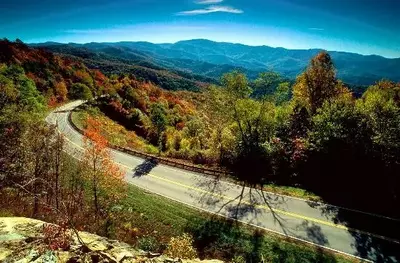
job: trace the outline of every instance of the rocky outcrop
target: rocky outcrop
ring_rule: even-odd
[[[164,263],[183,262],[192,263],[196,262],[211,263],[217,263],[222,262],[217,260],[210,260],[206,261],[173,259],[161,255],[143,251],[136,249],[125,243],[109,239],[85,232],[75,232],[68,230],[60,237],[65,240],[60,241],[57,233],[54,234],[54,230],[59,228],[58,226],[50,225],[42,221],[27,218],[11,217],[0,218],[0,262],[37,263],[46,263],[65,262],[72,263],[77,262],[87,263],[94,262],[125,263],[144,262]],[[48,235],[50,231],[54,235]]]

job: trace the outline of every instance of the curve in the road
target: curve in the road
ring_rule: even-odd
[[[356,233],[364,238],[370,239],[384,243],[398,244],[398,241],[390,238],[334,223],[334,215],[325,213],[321,208],[311,207],[305,200],[283,196],[277,196],[266,192],[221,181],[217,181],[209,177],[163,165],[154,166],[151,171],[143,176],[135,176],[135,168],[144,164],[146,160],[111,149],[115,161],[126,173],[125,179],[130,183],[149,191],[201,210],[228,218],[269,231],[324,248],[333,251],[365,260],[374,261],[382,257],[378,252],[361,255],[357,248],[357,241],[351,233]],[[83,149],[82,140],[82,135],[71,126],[67,118],[71,110],[83,103],[83,101],[77,101],[68,104],[51,113],[46,119],[49,123],[57,124],[59,131],[64,134],[67,142],[66,152],[79,159]],[[391,262],[397,262],[395,256],[387,255]]]

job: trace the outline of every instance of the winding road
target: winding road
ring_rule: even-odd
[[[375,215],[324,204],[271,193],[234,184],[208,176],[160,164],[155,164],[141,158],[111,149],[114,161],[126,172],[126,181],[148,191],[174,200],[189,206],[236,220],[249,225],[334,251],[374,262],[399,262],[400,244],[397,240],[368,232],[349,225],[348,222],[338,220],[338,214],[344,214],[352,218],[358,218],[364,222],[369,222],[376,224],[390,224],[400,228],[400,221]],[[58,108],[46,117],[46,122],[58,125],[58,129],[65,137],[66,141],[65,152],[79,159],[83,151],[82,135],[75,130],[68,121],[68,116],[73,109],[83,103],[83,101],[75,101]]]

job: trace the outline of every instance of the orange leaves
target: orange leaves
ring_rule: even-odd
[[[124,178],[124,174],[117,165],[113,162],[110,149],[108,147],[108,141],[101,133],[101,123],[96,119],[89,117],[87,120],[87,127],[84,132],[85,138],[84,136],[85,150],[84,157],[82,162],[86,168],[85,175],[92,185],[92,190],[94,197],[95,206],[97,213],[100,207],[108,206],[123,197],[121,189],[124,185],[123,178]],[[102,191],[102,195],[98,194]]]
[[[107,78],[103,73],[98,70],[94,70],[93,73],[93,77],[97,86],[104,86],[107,82],[108,79]],[[107,88],[109,88],[108,86]]]
[[[100,133],[100,127],[101,123],[97,120],[93,118],[89,117],[86,122],[87,127],[84,132],[85,138],[84,136],[85,143],[92,144],[94,148],[98,149],[99,151],[103,151],[107,146],[108,142]]]
[[[57,100],[60,102],[62,102],[66,100],[67,99],[67,95],[68,91],[65,82],[61,81],[62,82],[58,82],[55,86],[55,95],[57,96]]]
[[[83,70],[78,70],[77,72],[76,70],[74,77],[76,82],[82,83],[88,85],[88,86],[92,86],[93,82],[93,80],[90,74],[87,72]]]
[[[53,95],[48,99],[48,103],[47,103],[49,108],[55,108],[57,105],[57,98]]]
[[[175,126],[177,130],[181,130],[185,127],[185,123],[182,121],[181,121],[177,123],[176,124]]]
[[[100,81],[102,83],[106,81],[107,79],[107,78],[103,73],[98,70],[94,70],[94,77],[96,81]]]

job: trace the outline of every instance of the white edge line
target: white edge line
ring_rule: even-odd
[[[359,210],[331,204],[323,202],[310,200],[302,198],[286,195],[263,190],[261,189],[263,191],[268,194],[282,197],[301,201],[330,207],[337,208],[353,212],[360,213],[367,215],[373,216],[379,218],[395,221],[400,222],[400,219],[390,217],[373,213],[363,211]],[[163,164],[160,165],[162,165],[169,168],[174,170],[178,170],[190,176],[190,174],[187,170]],[[115,152],[122,153],[128,156],[133,156],[142,160],[144,160],[144,159],[124,152],[113,149],[110,149]],[[221,179],[225,182],[224,183],[232,185],[236,187],[240,185],[224,180],[223,178]],[[73,109],[85,103],[84,101],[79,101],[80,103],[72,108],[68,114],[71,114],[72,110]],[[70,125],[69,120],[68,118],[66,122],[70,128],[75,131],[75,129]],[[195,172],[191,172],[203,176],[210,177],[206,175],[205,174],[196,172]],[[71,104],[75,102],[78,102],[76,101],[72,102],[71,103]],[[64,106],[65,106],[69,104],[65,104]]]
[[[137,185],[131,182],[126,182],[128,183],[133,185],[133,186],[143,190],[148,193],[166,198],[175,202],[180,203],[189,207],[196,210],[199,210],[206,213],[216,215],[223,218],[236,221],[241,223],[247,225],[260,229],[288,238],[301,242],[303,242],[312,246],[322,248],[332,252],[340,254],[361,260],[365,262],[373,262],[373,261],[351,254],[338,250],[328,247],[311,242],[294,236],[284,234],[280,232],[264,227],[259,226],[255,224],[247,222],[237,219],[218,213],[206,210],[206,209],[194,206],[194,205],[176,199],[159,193],[153,192],[147,188],[142,186]],[[72,154],[64,151],[69,155],[76,159],[76,160],[80,161],[80,159]],[[125,172],[128,174],[130,172]]]
[[[333,252],[351,257],[367,262],[373,262],[373,261],[351,254],[338,250],[318,244],[311,242],[310,241],[293,236],[284,234],[277,231],[250,223],[239,219],[235,219],[225,215],[218,213],[213,212],[176,199],[159,193],[153,192],[147,188],[134,184],[133,185],[149,193],[157,195],[174,201],[185,205],[197,210],[199,210],[207,213],[216,215],[230,220],[234,220],[243,224],[247,225],[267,231],[278,235],[309,244],[310,245],[328,250]],[[278,194],[272,193],[270,194],[278,195],[303,201],[307,201],[309,200]],[[173,169],[177,169],[184,172],[185,174],[190,175],[186,170],[173,167],[166,165],[168,167]],[[66,122],[70,129],[76,132],[74,128],[70,124],[67,117]],[[80,159],[72,154],[74,153],[69,153],[65,150],[64,152],[71,156],[79,161]],[[236,184],[229,182],[224,181],[224,182],[232,185],[237,186]],[[57,126],[58,133],[62,134],[62,133]],[[365,212],[354,210],[353,211],[365,213]],[[124,153],[126,155],[131,157],[131,155]],[[115,152],[122,153],[119,150]],[[203,174],[199,173],[197,174],[204,176]],[[47,120],[48,116],[45,118],[47,122]],[[320,203],[326,205],[330,204]],[[352,209],[342,208],[345,209],[350,210]],[[51,112],[50,115],[55,112]],[[69,112],[66,116],[68,117]],[[314,203],[319,203],[318,201]],[[336,206],[337,207],[341,208],[342,207]],[[264,192],[271,193],[266,191]],[[116,163],[120,165],[122,164]],[[334,205],[330,205],[334,207]]]

